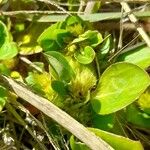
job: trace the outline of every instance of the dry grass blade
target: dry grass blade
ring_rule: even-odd
[[[22,10],[23,11],[11,11],[3,12],[5,11],[0,12],[0,16],[6,16],[20,18],[21,14],[22,15],[22,19],[30,21],[36,20],[38,22],[54,22],[66,20],[64,19],[69,15],[65,12],[61,11],[35,11],[30,10],[26,11]],[[79,15],[84,21],[97,22],[102,21],[119,20],[122,16],[120,12],[105,12],[101,13],[87,14],[83,14],[83,12],[71,12],[69,13],[75,14],[79,13]],[[134,15],[139,19],[149,18],[150,16],[150,11],[146,11],[144,12],[134,12]],[[39,15],[39,18],[37,19],[35,19],[36,15]],[[128,15],[128,13],[125,13],[124,16]]]

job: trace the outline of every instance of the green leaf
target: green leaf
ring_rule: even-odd
[[[117,61],[123,61],[132,63],[138,65],[140,67],[145,69],[146,68],[150,66],[150,49],[149,47],[145,45],[140,45],[142,46],[135,46],[134,48],[126,50],[128,51],[120,55],[117,59]]]
[[[85,26],[86,26],[86,23],[84,22],[83,21],[79,16],[68,16],[65,21],[66,25],[66,29],[70,32],[75,36],[77,37],[78,36],[82,34],[83,34]]]
[[[18,54],[18,49],[16,43],[12,42],[8,42],[6,41],[2,46],[0,49],[0,60],[10,59],[14,57]]]
[[[13,42],[12,42],[8,31],[6,26],[0,21],[0,60],[3,60],[12,58],[18,54],[18,50],[17,45]]]
[[[94,60],[95,56],[95,52],[92,47],[88,46],[86,46],[83,51],[81,49],[79,53],[79,51],[76,51],[74,54],[75,59],[82,64],[88,64],[92,62]]]
[[[7,76],[10,75],[11,70],[10,72],[10,70],[5,64],[1,63],[0,64],[0,74],[7,75]]]
[[[99,59],[103,59],[106,55],[106,53],[107,55],[110,49],[111,40],[111,36],[109,35],[107,35],[104,40],[102,44],[100,46],[98,54],[99,56],[98,57]]]
[[[53,80],[51,85],[54,91],[56,91],[59,95],[63,97],[67,95],[67,90],[66,86],[63,82],[55,80],[54,82]]]
[[[146,91],[143,93],[142,94],[138,100],[137,102],[140,107],[140,109],[144,111],[146,113],[150,115],[150,87],[148,87]]]
[[[94,132],[97,136],[101,138],[105,141],[113,148],[116,150],[144,150],[141,143],[138,141],[134,141],[129,139],[122,136],[119,136],[105,131],[93,128],[89,128],[90,131]],[[84,143],[78,142],[75,141],[74,136],[71,136],[70,141],[70,145],[72,150],[90,150]]]
[[[7,29],[4,23],[0,21],[0,47],[2,47],[2,46],[5,42],[6,41],[9,39],[9,34]]]
[[[90,150],[84,143],[78,142],[75,141],[74,136],[71,136],[70,141],[71,150]]]
[[[68,82],[73,78],[75,74],[73,70],[66,59],[65,58],[61,53],[53,51],[48,51],[50,52],[45,52],[44,54],[46,57],[51,66],[55,72],[58,76],[60,80]]]
[[[2,111],[2,110],[5,105],[7,98],[7,91],[4,87],[0,86],[0,111]]]
[[[81,35],[77,38],[73,40],[72,44],[83,42],[83,41],[87,43],[85,44],[92,46],[90,47],[95,47],[102,43],[103,39],[101,33],[97,32],[99,31],[94,30],[94,31],[89,30],[87,31],[83,34]]]
[[[134,105],[133,104],[129,106],[128,106],[126,110],[126,117],[127,121],[139,127],[146,128],[150,129],[150,115],[147,114],[139,109]]]
[[[65,21],[66,22],[66,26],[74,26],[76,24],[80,24],[84,23],[82,19],[78,16],[68,16]]]
[[[93,127],[96,128],[101,129],[107,131],[108,131],[113,128],[115,121],[115,117],[113,113],[112,114],[104,115],[100,115],[96,113],[93,113],[92,117]]]
[[[63,25],[63,23],[59,22],[55,24],[54,24],[45,30],[44,31],[39,37],[37,41],[38,41],[39,44],[43,47],[44,51],[54,51],[61,50],[69,37],[71,36],[70,32],[69,32],[66,30],[61,28]]]
[[[49,74],[46,72],[41,73],[43,74],[39,73],[41,74],[34,72],[29,72],[29,74],[25,79],[28,85],[32,87],[35,91],[41,94],[47,98],[51,100],[53,96],[53,91],[51,87],[51,78],[50,74]]]
[[[105,141],[116,150],[144,150],[144,149],[142,145],[139,141],[135,141],[131,140],[128,138],[122,137],[124,136],[115,135],[115,134],[100,130],[98,129],[90,128],[89,127],[90,131],[94,132],[94,133]]]
[[[93,98],[91,101],[94,111],[100,114],[109,114],[117,111],[125,107],[135,101],[145,90],[149,85],[150,84],[150,80],[149,76],[144,70],[137,66],[133,64],[127,63],[116,63],[107,68],[102,75],[97,89]]]

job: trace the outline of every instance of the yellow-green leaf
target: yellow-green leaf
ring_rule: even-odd
[[[100,114],[109,114],[117,111],[125,107],[135,101],[145,90],[149,85],[150,84],[150,80],[149,76],[144,70],[137,66],[133,64],[127,63],[116,63],[107,68],[102,75],[99,82],[98,87],[92,100],[91,101],[94,111]]]
[[[44,54],[53,70],[54,70],[58,77],[58,79],[62,79],[60,80],[65,81],[67,82],[71,80],[74,75],[75,75],[73,70],[66,59],[65,58],[61,53],[54,51],[47,51],[49,52],[45,52]]]
[[[128,138],[126,138],[122,136],[121,136],[108,132],[98,129],[93,128],[89,128],[89,130],[93,132],[99,137],[105,141],[115,150],[144,150],[142,144],[138,141],[134,141]],[[78,142],[75,141],[74,136],[71,136],[70,141],[71,149],[74,150],[90,150],[84,143]]]

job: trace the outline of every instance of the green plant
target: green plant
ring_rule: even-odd
[[[126,130],[126,126],[121,128],[119,124],[126,124],[131,123],[140,128],[149,129],[150,116],[149,93],[150,78],[148,74],[144,69],[150,65],[149,58],[149,48],[144,45],[133,48],[118,55],[112,64],[108,61],[108,57],[112,54],[111,47],[111,36],[107,33],[100,33],[99,31],[92,28],[89,22],[85,22],[78,16],[69,16],[63,21],[52,24],[48,27],[48,24],[41,26],[42,23],[33,23],[25,32],[24,29],[25,24],[19,29],[16,25],[14,34],[11,35],[6,25],[1,20],[0,25],[0,69],[1,73],[10,76],[19,82],[22,82],[30,87],[35,92],[41,95],[58,106],[86,126],[91,127],[90,130],[107,142],[115,149],[133,149],[142,150],[143,148],[140,142],[125,138],[124,130]],[[21,119],[16,112],[9,104],[13,103],[9,100],[13,97],[15,104],[18,98],[17,96],[12,96],[12,93],[7,89],[0,85],[0,108],[1,112],[6,105],[6,109],[10,108],[15,117],[20,121]],[[70,138],[70,143],[72,150],[81,149],[81,150],[88,149],[83,143],[75,141],[74,137],[70,135],[67,131],[60,129],[63,134]],[[31,62],[32,66],[35,70],[25,66],[25,71],[19,68],[19,56],[18,54],[27,56],[34,62]],[[44,124],[50,124],[49,131],[57,135],[51,127],[53,123],[51,120],[47,119],[48,121]],[[37,29],[42,26],[38,33],[37,34]],[[28,107],[26,108],[32,111],[33,108]],[[12,41],[14,36],[17,42]],[[55,138],[60,142],[59,136]],[[124,115],[124,120],[119,116]],[[29,129],[29,133],[34,137],[34,136]],[[25,123],[21,121],[21,122],[25,127]],[[11,58],[11,62],[7,61]],[[55,125],[54,128],[59,129]],[[41,72],[36,67],[40,68]]]

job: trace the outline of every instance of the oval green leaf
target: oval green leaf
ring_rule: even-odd
[[[10,42],[6,41],[2,46],[0,49],[0,60],[10,59],[14,57],[18,54],[18,49],[16,43],[12,42]]]
[[[0,21],[0,60],[3,60],[12,58],[18,54],[18,49],[16,43],[15,43],[11,41],[12,39],[10,37],[9,32],[5,24]]]
[[[94,111],[100,114],[109,114],[117,111],[125,107],[135,101],[145,90],[149,85],[150,83],[150,79],[148,75],[144,70],[137,66],[133,64],[127,63],[116,63],[107,68],[102,75],[97,89],[93,98],[91,101]]]
[[[52,25],[48,28],[44,30],[44,31],[39,37],[37,41],[38,41],[38,42],[44,50],[45,51],[55,51],[53,50],[57,51],[61,50],[64,46],[64,45],[71,35],[72,34],[68,31],[64,29],[62,29],[63,23],[61,22],[57,22],[59,23],[56,23]]]
[[[75,74],[73,70],[66,59],[65,58],[61,53],[54,51],[50,51],[45,53],[44,54],[48,61],[51,66],[55,72],[58,76],[60,80],[68,82],[72,79],[72,76],[73,78]]]
[[[76,51],[74,54],[75,59],[82,64],[88,64],[92,62],[94,60],[95,56],[95,52],[92,47],[88,46],[86,46],[82,52]]]

